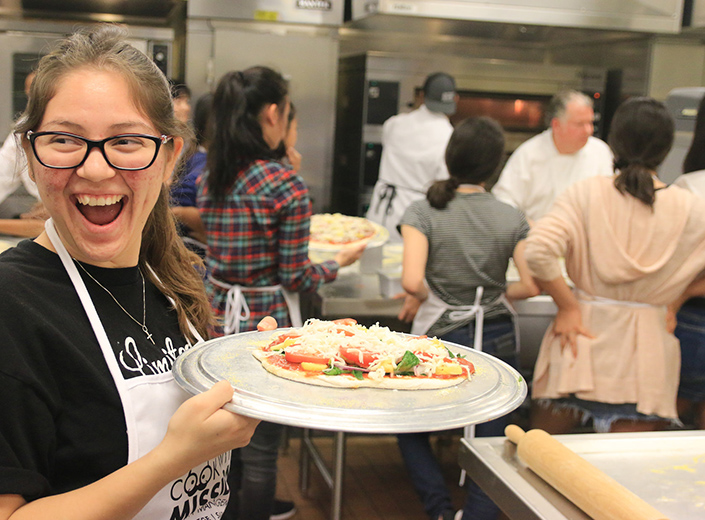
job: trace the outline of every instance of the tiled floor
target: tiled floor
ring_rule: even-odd
[[[407,477],[394,435],[347,435],[342,516],[343,520],[427,520],[427,516]],[[305,497],[299,492],[299,459],[301,443],[298,431],[294,430],[279,459],[278,497],[295,501],[298,512],[294,518],[298,520],[329,520],[331,516],[331,493],[315,466],[311,464],[309,487]],[[444,434],[432,438],[457,507],[462,505],[464,493],[458,486],[460,470],[457,462],[459,435]],[[324,458],[330,466],[333,456],[333,438],[329,436],[315,437],[315,443]]]

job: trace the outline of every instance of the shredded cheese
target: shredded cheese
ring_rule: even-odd
[[[435,374],[447,373],[446,369],[440,367],[447,364],[449,356],[448,351],[441,341],[436,338],[403,336],[377,324],[368,328],[358,324],[347,324],[311,319],[301,328],[295,330],[301,337],[288,338],[272,348],[282,348],[289,353],[323,358],[345,364],[339,349],[342,346],[359,349],[358,364],[362,366],[364,354],[371,354],[377,358],[369,367],[368,378],[379,379],[388,374],[394,375],[394,371],[406,351],[411,351],[419,358],[420,364],[413,368],[416,376],[427,376]],[[292,331],[287,331],[282,335],[291,335]],[[272,336],[273,343],[280,336]]]

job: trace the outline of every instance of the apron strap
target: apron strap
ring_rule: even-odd
[[[654,305],[647,303],[622,300],[617,300],[605,297],[590,294],[576,287],[574,291],[578,300],[582,303],[593,305],[616,305],[634,308],[665,307],[662,305]]]
[[[476,290],[475,299],[472,306],[467,306],[459,307],[447,306],[451,310],[448,315],[448,318],[453,321],[460,321],[475,316],[475,330],[473,347],[475,350],[482,351],[482,341],[484,318],[484,309],[481,304],[482,297],[485,289],[481,286],[478,286]]]
[[[387,199],[386,207],[384,211],[385,219],[392,211],[392,207],[393,201],[396,197],[396,186],[391,184],[386,183],[384,187],[376,206],[375,211],[378,214],[381,204]]]
[[[216,279],[212,276],[208,276],[209,281],[222,289],[227,290],[223,329],[224,335],[236,334],[240,332],[240,325],[242,321],[250,320],[251,314],[244,292],[253,292],[257,293],[281,291],[287,306],[293,327],[301,327],[303,324],[300,309],[299,294],[294,292],[288,291],[279,284],[271,286],[253,287],[247,287],[236,284],[229,284]]]
[[[52,219],[50,217],[45,223],[45,229],[49,238],[73,284],[92,327],[111,375],[115,383],[122,405],[128,433],[128,461],[135,460],[138,446],[130,441],[132,431],[136,431],[136,417],[133,405],[128,396],[128,389],[104,328],[83,280],[72,258],[65,247],[59,236]]]

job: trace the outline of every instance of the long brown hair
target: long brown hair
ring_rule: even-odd
[[[259,118],[261,110],[270,103],[278,105],[280,112],[284,113],[288,92],[288,84],[281,74],[267,67],[255,66],[242,71],[227,72],[221,79],[214,94],[212,107],[213,121],[213,131],[208,153],[208,176],[206,180],[210,196],[217,201],[222,201],[234,183],[240,171],[256,160],[279,160],[283,154],[281,149],[271,149],[264,138]]]
[[[496,121],[488,117],[472,117],[464,120],[457,125],[450,138],[445,153],[445,161],[450,175],[449,179],[435,182],[429,189],[427,193],[427,199],[432,207],[443,210],[455,196],[456,190],[461,184],[466,183],[478,184],[486,181],[497,171],[503,155],[505,140],[502,128]]]
[[[40,61],[30,92],[27,108],[16,124],[15,131],[22,136],[24,150],[30,151],[25,132],[37,129],[41,123],[48,103],[56,93],[56,86],[62,77],[80,68],[115,71],[126,80],[136,106],[148,117],[159,133],[182,138],[188,143],[192,141],[193,135],[189,128],[175,118],[168,81],[154,63],[145,55],[126,42],[127,30],[115,25],[101,24],[87,30],[75,33],[59,43],[55,49]],[[199,272],[204,267],[200,258],[186,248],[176,232],[175,221],[168,204],[168,187],[164,185],[142,233],[139,266],[166,296],[174,301],[182,333],[192,342],[196,339],[188,327],[189,320],[202,336],[206,338],[213,321],[212,313]],[[169,142],[167,150],[173,154],[173,145]],[[147,268],[149,264],[156,277]]]
[[[622,193],[627,193],[649,206],[653,206],[655,199],[655,191],[652,175],[668,154],[674,139],[674,122],[664,104],[649,97],[635,97],[627,100],[619,106],[612,121],[608,142],[614,153],[614,168],[618,174],[614,181],[615,187]]]

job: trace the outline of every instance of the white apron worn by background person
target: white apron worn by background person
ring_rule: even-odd
[[[250,320],[250,311],[244,293],[249,292],[281,292],[287,305],[289,315],[293,327],[300,327],[303,325],[300,307],[300,295],[296,292],[289,291],[280,285],[268,286],[250,287],[226,283],[209,276],[209,281],[220,288],[227,290],[226,305],[224,316],[223,333],[227,335],[240,332],[240,322]]]
[[[366,218],[385,227],[389,232],[391,242],[398,242],[403,241],[398,231],[397,227],[403,216],[407,208],[414,202],[425,198],[427,192],[405,186],[399,182],[395,183],[388,181],[378,181],[374,187],[369,208],[366,214]]]
[[[417,109],[407,113],[401,113],[391,117],[384,122],[382,130],[382,152],[380,161],[379,176],[374,188],[366,218],[385,227],[389,232],[391,242],[401,242],[402,239],[396,228],[404,212],[412,202],[423,199],[430,185],[435,181],[449,178],[444,158],[447,145],[454,128],[445,114],[430,111],[424,104]]]
[[[482,351],[484,317],[484,309],[481,303],[484,290],[482,286],[477,287],[473,305],[457,306],[449,305],[440,298],[427,286],[428,297],[420,306],[412,323],[411,334],[418,335],[426,334],[433,324],[447,311],[451,311],[448,316],[451,321],[458,322],[474,316],[475,320],[475,330],[473,348],[478,351]],[[516,312],[508,303],[503,294],[499,298],[511,313],[516,335],[516,345],[519,345],[519,335]],[[475,431],[475,426],[471,425],[464,428],[464,437],[470,439],[474,437]],[[461,470],[460,485],[464,485],[465,470]]]
[[[145,375],[124,379],[115,354],[90,296],[74,262],[58,235],[51,218],[45,224],[46,231],[66,270],[86,312],[118,391],[126,421],[128,441],[128,463],[134,462],[156,447],[165,435],[170,418],[181,404],[190,396],[176,384],[171,370],[161,374]],[[138,520],[168,520],[173,517],[182,520],[216,520],[220,518],[227,504],[229,489],[226,482],[230,464],[230,451],[192,469],[188,473],[166,485],[133,519]],[[195,328],[191,326],[191,332],[202,342]]]

